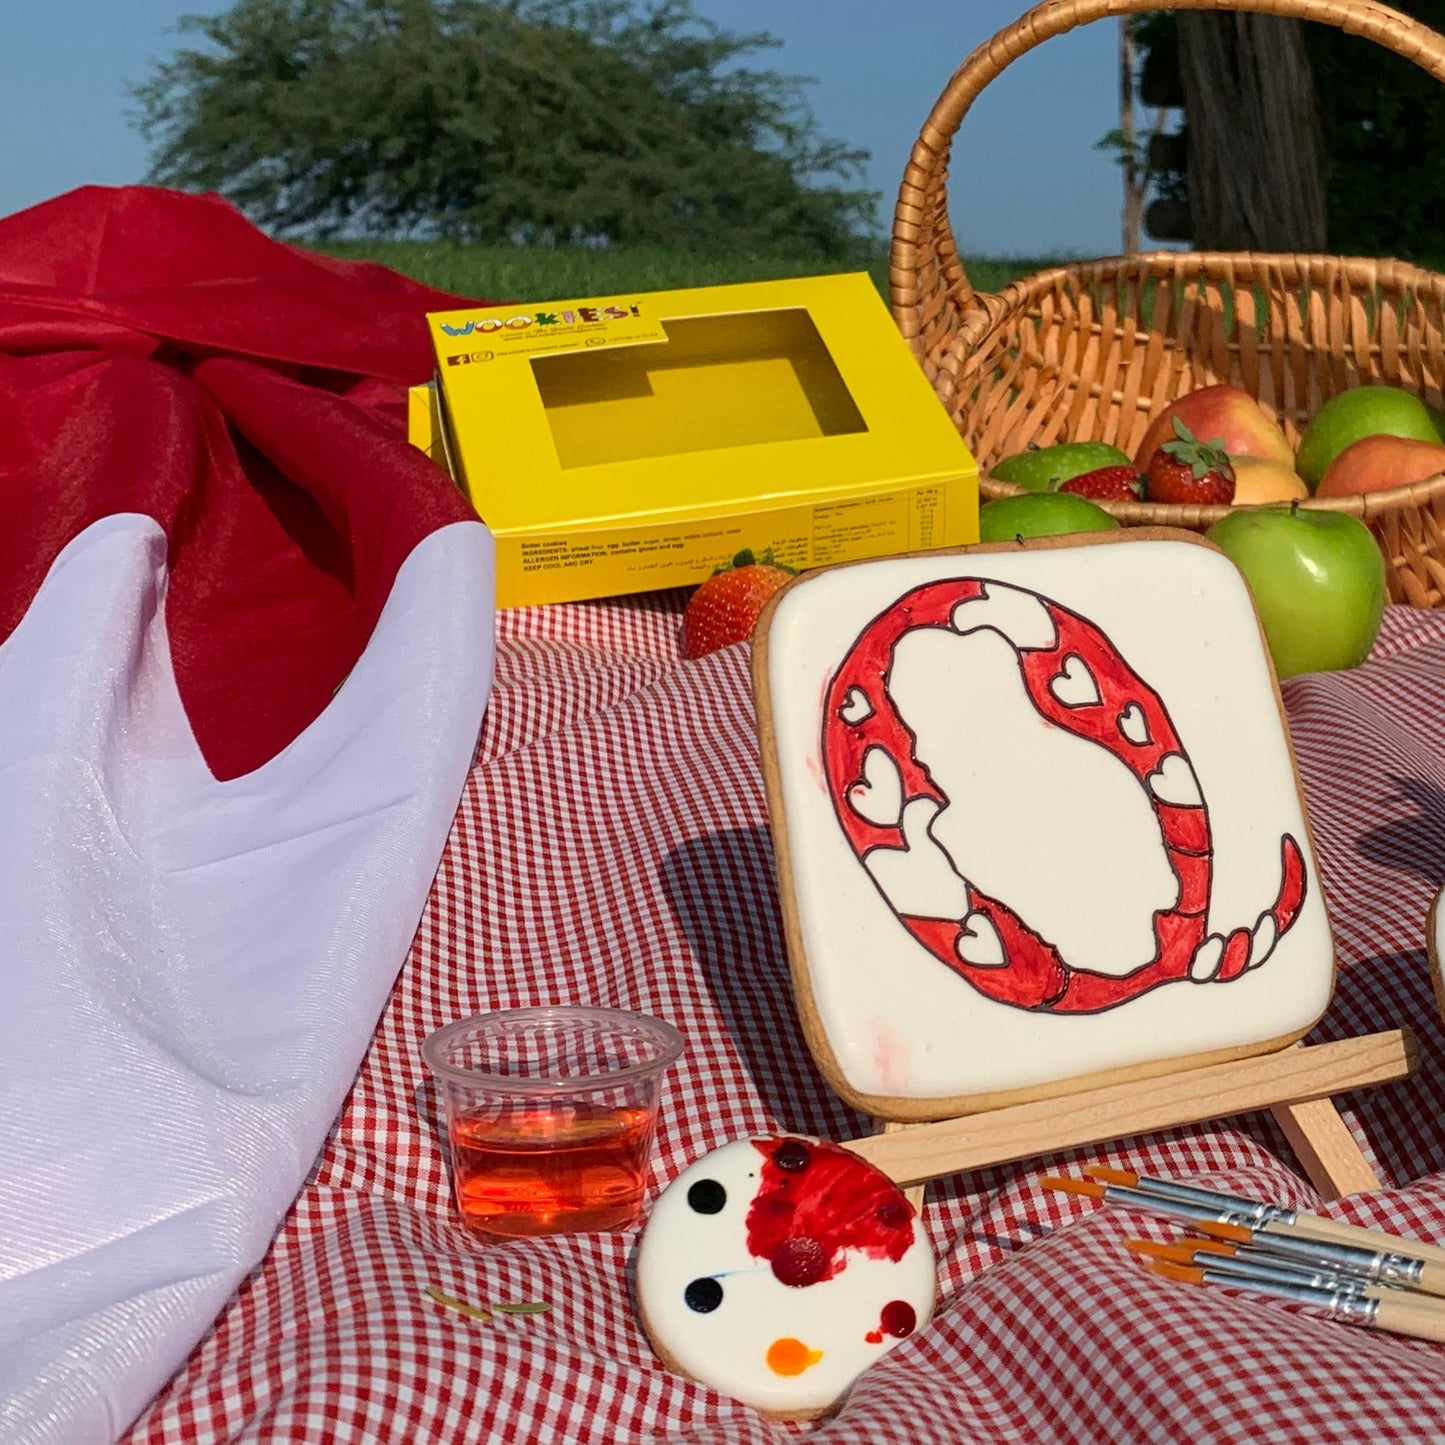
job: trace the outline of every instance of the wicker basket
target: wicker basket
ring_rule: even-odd
[[[1048,39],[1098,19],[1151,9],[1230,9],[1295,17],[1347,28],[1413,60],[1445,83],[1445,38],[1371,0],[1047,0],[973,52],[949,82],[915,145],[897,203],[890,260],[891,299],[896,321],[980,464],[985,500],[1021,490],[986,476],[1004,455],[1063,440],[1105,440],[1133,455],[1153,412],[1190,389],[1226,380],[1251,392],[1294,442],[1322,400],[1350,386],[1377,381],[1407,388],[1439,407],[1445,378],[1445,277],[1401,262],[1313,255],[1152,253],[1051,267],[989,295],[971,288],[948,219],[945,183],[951,139],[976,97],[1009,64]],[[1371,523],[1386,556],[1390,599],[1422,607],[1445,606],[1445,475],[1405,487],[1300,505],[1349,512]],[[1231,509],[1143,503],[1106,504],[1120,522],[1205,529]]]

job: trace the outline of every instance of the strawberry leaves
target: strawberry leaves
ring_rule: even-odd
[[[694,660],[750,637],[767,600],[796,574],[796,570],[771,560],[771,552],[756,554],[746,548],[702,582],[689,600],[683,614],[681,634],[683,656]]]
[[[773,552],[770,548],[755,554],[750,548],[744,548],[729,561],[718,564],[713,571],[713,576],[755,565],[776,568],[791,575],[797,575],[797,569],[775,560]]]
[[[1206,505],[1228,504],[1233,500],[1236,484],[1234,468],[1219,439],[1202,441],[1191,432],[1187,425],[1176,416],[1172,420],[1175,440],[1163,444],[1150,460],[1146,474],[1147,495],[1151,501],[1175,504]]]
[[[1234,472],[1221,437],[1206,442],[1199,440],[1179,417],[1174,416],[1171,422],[1177,438],[1173,441],[1164,443],[1161,449],[1178,462],[1189,466],[1195,480],[1203,480],[1213,470],[1233,479]]]

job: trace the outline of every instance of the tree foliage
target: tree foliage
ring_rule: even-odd
[[[1349,254],[1390,255],[1439,265],[1445,259],[1445,86],[1410,61],[1367,40],[1318,24],[1305,27],[1324,137],[1328,229],[1332,249]],[[1392,6],[1439,32],[1445,32],[1445,0],[1391,0]]]
[[[867,155],[821,136],[803,97],[804,81],[744,63],[777,43],[769,34],[729,34],[695,13],[690,0],[308,0],[239,0],[221,15],[185,17],[181,29],[204,42],[180,49],[134,92],[139,129],[153,147],[152,179],[165,185],[222,191],[260,224],[282,232],[440,237],[490,243],[636,243],[842,254],[870,229],[877,195],[850,187]]]

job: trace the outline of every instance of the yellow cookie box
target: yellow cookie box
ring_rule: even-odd
[[[412,389],[410,439],[449,470],[495,535],[500,606],[577,600],[698,583],[745,547],[799,569],[881,555],[963,544],[977,539],[977,467],[906,345],[868,275],[858,274],[470,309],[428,316],[437,363],[436,383]]]

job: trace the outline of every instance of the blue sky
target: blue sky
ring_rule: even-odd
[[[963,123],[954,146],[950,185],[951,215],[963,255],[1111,254],[1119,250],[1120,179],[1116,166],[1092,146],[1116,121],[1116,30],[1111,20],[1054,39],[1018,61],[988,88]],[[0,61],[0,133],[10,138],[0,173],[0,216],[84,183],[125,184],[144,179],[146,148],[128,120],[127,85],[142,81],[177,42],[175,23],[182,14],[224,11],[224,0],[45,0],[42,4],[6,6]],[[884,193],[884,217],[890,217],[904,166],[922,125],[956,67],[973,48],[1023,13],[1024,0],[960,0],[952,6],[911,5],[883,0],[697,0],[696,8],[730,31],[769,30],[784,43],[756,63],[815,79],[809,99],[824,133],[872,152],[866,184]]]

